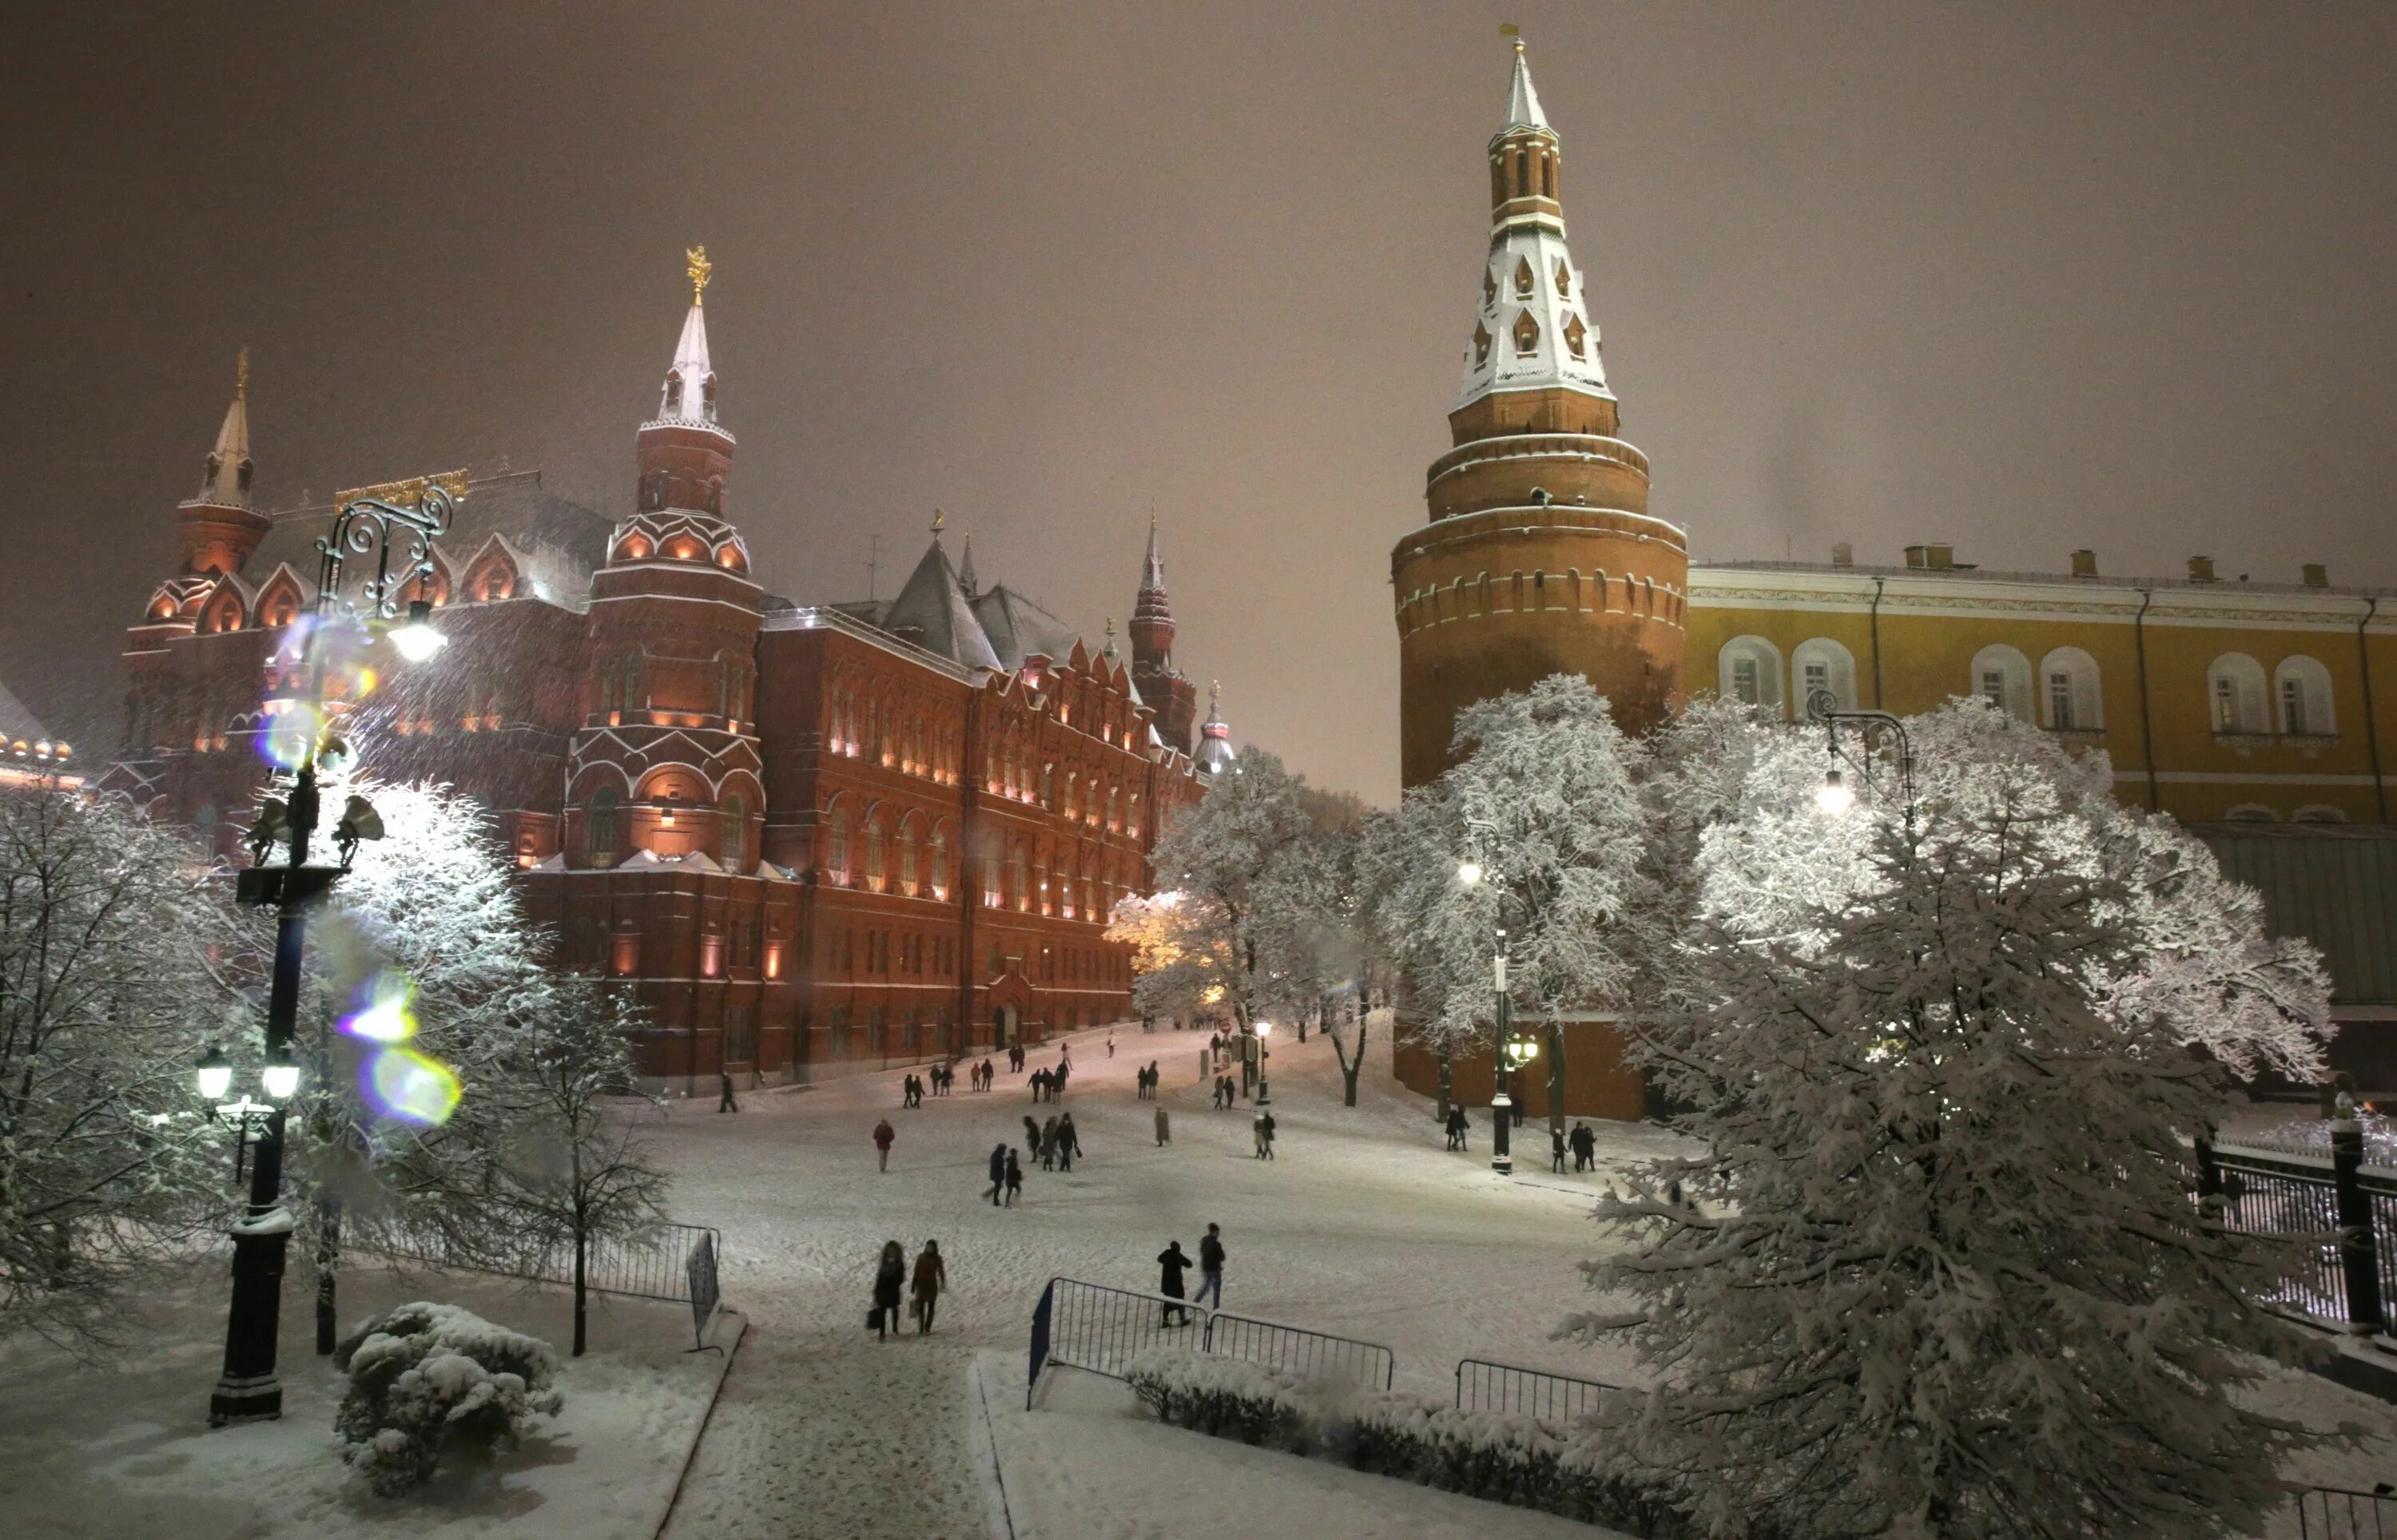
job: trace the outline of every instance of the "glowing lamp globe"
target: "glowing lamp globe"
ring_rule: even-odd
[[[1817,807],[1827,815],[1838,816],[1846,813],[1854,803],[1854,792],[1843,782],[1841,772],[1836,768],[1827,772],[1825,782],[1816,793]]]
[[[213,1103],[221,1099],[229,1091],[233,1074],[232,1065],[220,1049],[212,1046],[198,1061],[195,1077],[198,1093],[204,1100]]]
[[[276,1102],[287,1100],[296,1092],[300,1079],[300,1068],[287,1045],[266,1065],[261,1073],[261,1082],[268,1099]]]
[[[1479,884],[1484,874],[1483,868],[1476,861],[1467,860],[1459,865],[1457,874],[1459,882],[1467,886]]]
[[[448,638],[430,623],[431,604],[426,599],[410,602],[408,620],[390,633],[390,640],[403,657],[411,662],[423,662],[433,657],[448,644]]]

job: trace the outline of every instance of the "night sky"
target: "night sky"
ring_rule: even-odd
[[[1038,594],[1091,635],[1130,611],[1150,509],[1161,524],[1185,670],[1224,680],[1226,718],[1317,779],[1386,802],[1397,788],[1396,677],[1387,551],[1422,516],[1423,469],[1443,447],[1488,226],[1483,146],[1501,120],[1509,53],[1497,24],[1518,20],[1565,156],[1564,201],[1630,439],[1654,458],[1655,511],[1686,526],[1698,559],[1826,557],[1834,539],[1886,562],[1909,539],[1952,538],[1962,560],[2052,571],[2090,544],[2107,571],[2176,575],[2190,553],[2276,581],[2320,559],[2337,583],[2397,583],[2390,485],[2397,364],[2397,9],[2386,5],[28,5],[0,16],[5,505],[0,678],[94,757],[114,746],[121,631],[173,562],[172,507],[194,492],[245,343],[262,505],[433,469],[524,470],[613,515],[630,507],[634,427],[651,412],[688,298],[682,250],[703,241],[716,265],[706,310],[735,455],[730,504],[771,590],[811,601],[862,596],[876,535],[887,595],[920,551],[935,505],[972,536],[980,572]]]

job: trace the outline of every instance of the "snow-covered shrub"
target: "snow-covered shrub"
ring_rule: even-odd
[[[334,1363],[351,1377],[336,1423],[346,1462],[365,1475],[377,1495],[395,1496],[429,1479],[444,1451],[460,1448],[488,1452],[515,1444],[533,1414],[555,1414],[562,1400],[551,1387],[557,1356],[548,1343],[495,1325],[456,1307],[419,1301],[402,1306],[365,1322],[338,1345]]]
[[[1266,1365],[1162,1348],[1141,1355],[1127,1367],[1126,1375],[1139,1398],[1169,1423],[1448,1491],[1608,1525],[1658,1540],[1677,1540],[1694,1532],[1667,1492],[1608,1469],[1596,1448],[1578,1429],[1528,1416],[1459,1408],[1403,1392],[1307,1380]]]

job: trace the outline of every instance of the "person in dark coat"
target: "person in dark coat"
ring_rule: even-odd
[[[1201,1241],[1199,1258],[1202,1281],[1197,1296],[1198,1302],[1206,1303],[1212,1296],[1212,1308],[1220,1309],[1222,1306],[1223,1271],[1227,1252],[1221,1241],[1219,1225],[1211,1222]]]
[[[886,1118],[878,1122],[873,1133],[873,1139],[878,1152],[878,1169],[887,1173],[889,1153],[896,1133]]]
[[[1173,1240],[1157,1259],[1161,1270],[1159,1293],[1172,1299],[1185,1299],[1185,1274],[1191,1265],[1191,1259],[1180,1249],[1178,1240]],[[1190,1314],[1186,1306],[1166,1305],[1161,1309],[1160,1327],[1175,1324],[1178,1317],[1181,1324],[1188,1324]]]
[[[905,1257],[901,1243],[895,1240],[887,1242],[882,1252],[873,1289],[873,1303],[878,1341],[897,1327],[897,1314],[906,1276]]]
[[[741,1109],[735,1097],[733,1082],[730,1070],[720,1069],[720,1096],[717,1110],[719,1114],[727,1111],[738,1113]]]
[[[1081,1149],[1071,1113],[1067,1112],[1060,1118],[1055,1135],[1059,1171],[1071,1171],[1074,1158]]]
[[[991,1185],[986,1194],[994,1206],[998,1206],[1000,1200],[1000,1193],[1003,1187],[1007,1163],[1008,1148],[1002,1143],[995,1146],[988,1162],[988,1170]]]
[[[1447,1148],[1453,1150],[1464,1150],[1467,1148],[1467,1136],[1470,1125],[1467,1116],[1461,1103],[1452,1107],[1447,1125],[1448,1144]]]
[[[1157,1147],[1163,1148],[1170,1142],[1171,1134],[1168,1111],[1159,1100],[1155,1106],[1154,1118]]]
[[[1552,1149],[1552,1171],[1560,1174],[1565,1171],[1566,1143],[1563,1131],[1551,1125]]]
[[[1577,1173],[1594,1168],[1594,1155],[1595,1136],[1586,1122],[1576,1122],[1570,1140],[1574,1158],[1573,1170]]]
[[[927,1334],[931,1327],[938,1297],[946,1283],[944,1264],[934,1241],[928,1240],[915,1263],[911,1281],[911,1308],[918,1325],[918,1334]]]
[[[1037,1152],[1040,1140],[1040,1125],[1033,1116],[1026,1115],[1023,1121],[1026,1135],[1026,1148]]]
[[[1011,1148],[1007,1153],[1004,1175],[1005,1185],[1005,1206],[1012,1206],[1023,1188],[1023,1175],[1017,1151]]]

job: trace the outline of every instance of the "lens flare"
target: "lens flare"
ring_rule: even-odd
[[[307,762],[323,729],[323,718],[317,710],[303,702],[292,699],[271,716],[259,738],[263,754],[281,770],[295,770]]]
[[[385,1048],[370,1055],[360,1070],[361,1090],[368,1103],[382,1114],[404,1122],[427,1126],[440,1124],[451,1115],[462,1097],[461,1082],[447,1066],[408,1048]]]
[[[358,990],[356,1008],[339,1021],[339,1029],[346,1035],[374,1042],[387,1044],[401,1042],[415,1035],[419,1025],[412,1009],[416,989],[405,976],[380,973]]]

